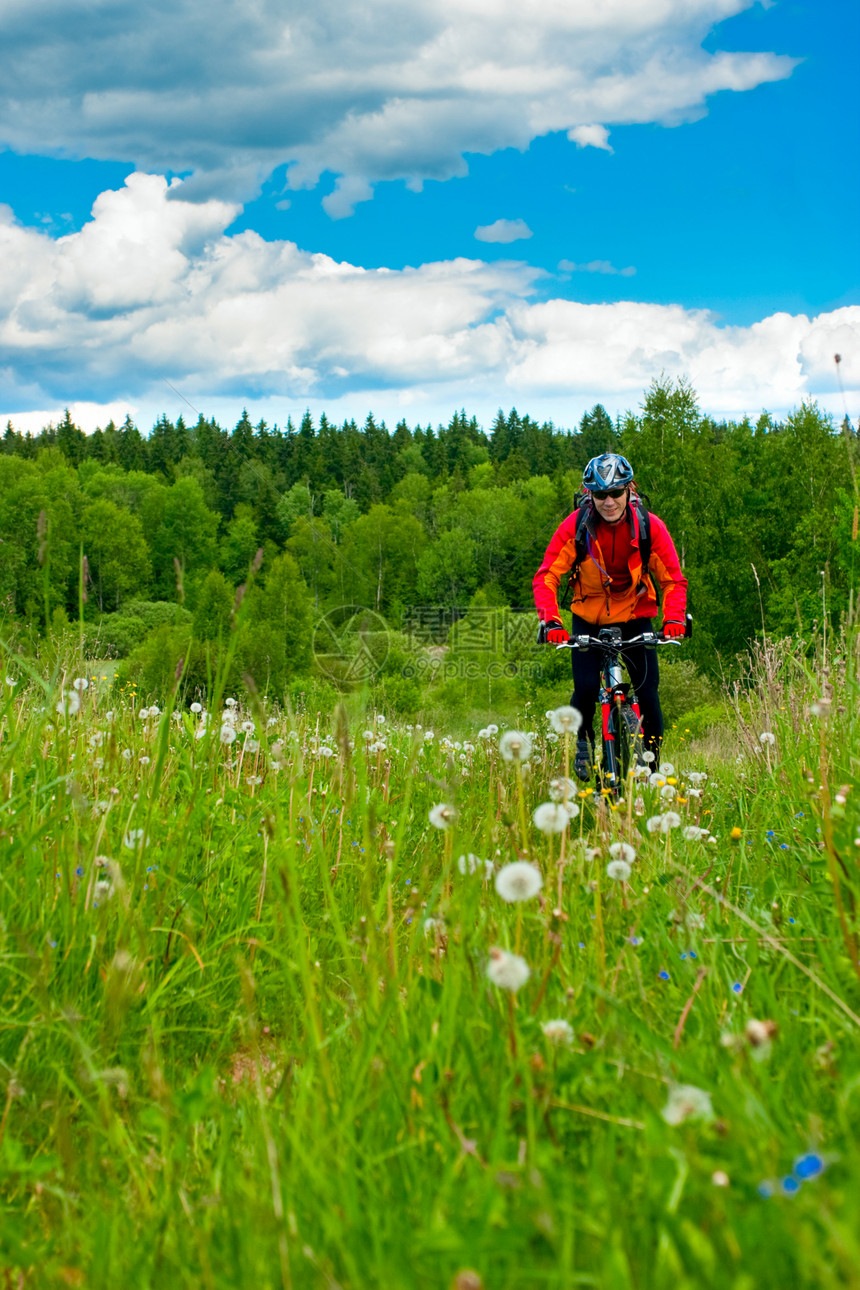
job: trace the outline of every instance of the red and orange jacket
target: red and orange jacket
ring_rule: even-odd
[[[602,625],[620,623],[635,618],[654,618],[658,611],[654,577],[663,592],[663,620],[683,622],[685,617],[687,580],[683,576],[675,548],[665,524],[655,514],[650,514],[651,546],[648,572],[644,572],[639,547],[639,523],[635,508],[628,506],[625,518],[616,526],[606,525],[590,508],[587,523],[587,554],[580,564],[570,589],[572,593],[571,611],[590,623]],[[561,620],[557,599],[560,582],[577,562],[575,535],[579,510],[567,517],[555,532],[533,581],[535,601],[540,621]],[[613,530],[617,530],[622,563],[605,554],[600,541],[617,543]]]

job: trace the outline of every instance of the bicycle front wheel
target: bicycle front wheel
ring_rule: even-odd
[[[610,715],[610,729],[613,736],[616,771],[616,791],[618,795],[623,793],[631,767],[642,764],[644,747],[640,720],[628,701],[616,706]]]

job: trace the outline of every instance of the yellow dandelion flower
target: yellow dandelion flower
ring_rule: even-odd
[[[740,827],[736,826],[731,829],[730,837],[735,840],[740,839],[742,835],[742,831]]]

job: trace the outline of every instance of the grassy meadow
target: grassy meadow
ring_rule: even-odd
[[[156,706],[71,663],[47,678],[6,657],[0,754],[0,1180],[0,1285],[11,1287],[368,1290],[562,1290],[571,1287],[743,1290],[860,1286],[860,963],[858,959],[858,635],[848,635],[815,659],[791,642],[760,646],[720,736],[691,741],[681,721],[667,738],[661,772],[633,780],[619,807],[566,782],[565,717],[526,710],[512,723],[408,725],[351,698],[347,708],[293,712],[215,687],[208,714],[165,694]]]

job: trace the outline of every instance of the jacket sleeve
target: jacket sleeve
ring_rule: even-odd
[[[576,557],[575,535],[577,511],[564,520],[555,533],[547,549],[542,563],[533,580],[534,597],[539,618],[543,623],[555,618],[561,621],[557,598],[558,590],[561,580],[575,563]]]
[[[651,573],[659,582],[663,596],[663,621],[684,622],[686,611],[687,580],[683,575],[673,541],[664,522],[652,513],[651,518],[651,554],[649,564]]]

